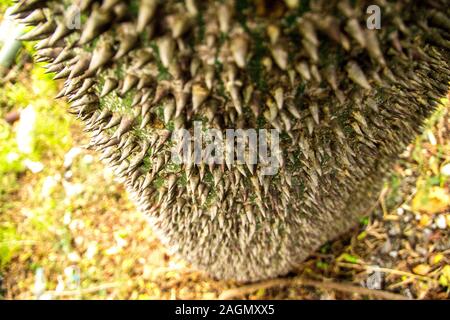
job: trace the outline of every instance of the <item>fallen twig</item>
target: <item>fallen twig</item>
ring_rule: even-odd
[[[265,289],[280,286],[290,286],[297,285],[310,286],[322,289],[330,289],[350,293],[354,293],[362,295],[367,295],[379,298],[379,299],[396,300],[406,300],[410,298],[402,295],[380,290],[374,290],[349,284],[314,280],[301,277],[295,277],[297,278],[285,279],[277,279],[269,280],[237,288],[227,290],[221,293],[218,299],[225,300],[243,296],[261,289]]]
[[[437,280],[434,279],[429,277],[419,275],[404,271],[387,268],[367,265],[338,262],[338,265],[341,266],[360,270],[364,270],[368,272],[372,272],[376,271],[385,273],[398,275],[401,276],[405,276],[429,282],[437,283]]]

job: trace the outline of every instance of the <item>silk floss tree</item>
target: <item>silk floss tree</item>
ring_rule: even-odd
[[[57,98],[66,97],[71,104],[69,111],[82,119],[91,137],[90,148],[97,150],[123,181],[135,201],[165,244],[195,266],[216,278],[254,281],[286,274],[326,241],[348,231],[375,202],[383,183],[403,149],[421,130],[422,125],[449,89],[450,9],[448,0],[304,1],[225,0],[221,1],[169,0],[20,0],[14,6],[13,15],[24,24],[35,27],[20,39],[36,41],[37,60],[48,62],[46,68],[65,84]],[[226,129],[276,130],[279,135],[278,168],[274,174],[264,174],[264,162],[226,162],[185,161],[174,163],[172,133],[180,128],[192,133],[196,122],[225,135]]]

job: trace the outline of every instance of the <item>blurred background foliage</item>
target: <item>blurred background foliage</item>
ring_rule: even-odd
[[[54,99],[61,84],[52,80],[52,74],[46,74],[42,64],[32,64],[33,44],[26,44],[18,53],[14,64],[0,83],[0,296],[10,299],[33,298],[123,298],[127,299],[216,298],[225,290],[239,286],[234,282],[215,281],[194,270],[167,252],[154,235],[144,219],[130,202],[122,186],[115,181],[111,172],[103,166],[95,154],[80,147],[88,141],[80,123],[67,113],[66,102]],[[379,204],[371,216],[362,219],[360,225],[342,238],[326,244],[292,274],[327,281],[343,281],[377,290],[396,292],[412,298],[449,299],[450,275],[449,211],[450,147],[450,121],[448,99],[442,99],[442,105],[424,127],[424,133],[415,139],[402,156],[380,197]],[[294,285],[285,287],[264,289],[243,296],[250,299],[289,298],[322,299],[363,298],[359,295]],[[0,13],[5,11],[12,0],[0,0]]]
[[[0,0],[0,11],[2,14],[3,16],[3,14],[6,10],[9,7],[14,3],[13,0]]]

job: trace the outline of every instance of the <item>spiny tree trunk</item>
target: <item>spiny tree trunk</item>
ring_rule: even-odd
[[[413,1],[274,1],[238,0],[234,1],[82,0],[78,1],[20,0],[15,8],[17,18],[35,27],[22,40],[39,40],[37,48],[40,61],[49,61],[48,70],[66,83],[59,97],[66,96],[72,103],[70,110],[81,118],[92,135],[91,147],[102,153],[105,160],[123,181],[164,242],[191,263],[215,277],[251,281],[285,274],[326,241],[348,230],[375,201],[385,177],[404,148],[420,131],[422,125],[449,87],[449,2],[445,0]],[[281,167],[277,175],[263,176],[260,165],[176,165],[171,162],[170,132],[177,128],[192,129],[193,120],[200,120],[209,128],[276,128],[281,134]],[[381,8],[381,30],[368,30],[366,9],[373,3]],[[81,9],[81,29],[73,28]]]

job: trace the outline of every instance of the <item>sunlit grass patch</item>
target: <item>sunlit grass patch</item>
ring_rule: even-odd
[[[76,122],[67,114],[65,103],[54,100],[58,90],[58,86],[40,65],[25,64],[24,69],[13,82],[5,82],[0,90],[0,240],[0,272],[4,269],[13,257],[20,252],[22,246],[29,245],[29,241],[38,241],[53,228],[58,225],[55,221],[55,217],[53,211],[58,204],[52,198],[38,199],[38,186],[43,184],[44,178],[58,170],[64,160],[64,156],[73,144],[71,129]],[[31,203],[40,204],[41,207],[29,212],[30,218],[26,224],[22,210],[30,204],[17,202],[15,194],[30,189],[37,192],[28,199]],[[17,113],[19,120],[7,123],[5,116],[11,113]],[[17,59],[26,59],[32,52],[23,50]],[[16,212],[12,217],[8,212]],[[6,2],[2,1],[0,7]]]
[[[412,202],[412,209],[417,212],[432,214],[443,212],[450,207],[450,195],[448,183],[450,176],[449,168],[450,158],[450,144],[447,137],[441,135],[442,127],[450,125],[443,122],[444,116],[448,114],[449,110],[449,103],[448,99],[443,99],[442,104],[427,122],[424,133],[421,136],[417,137],[411,154],[416,166],[416,171],[419,176],[416,183],[416,192]]]
[[[0,176],[13,172],[22,172],[26,170],[28,162],[40,162],[45,155],[47,159],[60,159],[68,150],[72,144],[70,128],[74,121],[67,115],[65,104],[54,100],[57,90],[56,86],[49,75],[44,74],[44,68],[36,65],[31,72],[31,78],[29,82],[7,83],[0,92],[0,102],[2,106],[0,113],[3,117],[0,121],[0,134],[2,141],[0,148]],[[20,113],[20,120],[12,125],[8,124],[3,118],[6,113],[13,110]],[[5,186],[1,185],[0,190]]]

